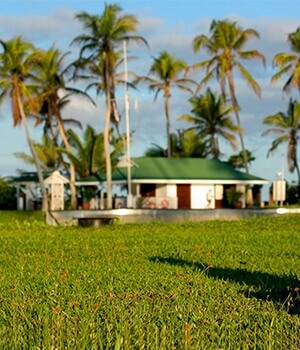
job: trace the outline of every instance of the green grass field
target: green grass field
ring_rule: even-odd
[[[276,218],[256,218],[245,221],[212,221],[208,222],[171,224],[158,223],[104,226],[100,228],[60,227],[48,227],[41,220],[41,214],[21,214],[0,212],[0,349],[210,349],[277,349],[300,349],[300,302],[299,298],[300,290],[300,216],[284,216]]]

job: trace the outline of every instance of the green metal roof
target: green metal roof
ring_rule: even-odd
[[[23,172],[20,176],[12,178],[13,182],[18,183],[38,183],[39,181],[38,177],[37,172]],[[52,173],[52,171],[45,171],[47,172],[43,172],[43,178],[45,179],[51,175]]]
[[[131,177],[132,181],[147,180],[166,180],[170,181],[181,180],[188,181],[186,180],[227,181],[267,183],[268,181],[258,177],[238,171],[233,168],[226,163],[214,159],[192,158],[171,158],[149,157],[140,157],[138,158],[132,158],[132,162],[137,166],[131,166]],[[127,167],[122,168],[118,168],[112,173],[112,181],[127,181]],[[97,181],[95,177],[92,177],[83,179],[84,182],[89,181]],[[105,174],[99,174],[98,180],[105,181]]]
[[[224,162],[214,159],[192,158],[171,158],[149,157],[139,157],[131,159],[134,166],[131,167],[131,180],[134,182],[151,182],[194,181],[234,182],[263,183],[267,183],[267,180],[236,170]],[[36,172],[25,172],[20,177],[16,177],[12,180],[16,183],[38,182],[38,180]],[[122,167],[115,170],[112,175],[113,182],[127,182],[127,167]],[[94,176],[82,179],[78,182],[86,183],[91,182],[98,183],[107,179],[103,172]],[[52,173],[50,172],[44,172],[43,175],[45,179]]]

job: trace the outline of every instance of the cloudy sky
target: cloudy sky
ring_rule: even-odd
[[[275,71],[272,66],[272,59],[276,53],[290,51],[287,41],[287,35],[299,26],[300,1],[296,0],[150,0],[122,0],[117,3],[128,13],[136,15],[140,23],[138,31],[149,43],[149,48],[142,46],[129,46],[129,54],[139,58],[128,63],[128,69],[146,75],[154,57],[164,49],[191,64],[201,61],[206,57],[204,53],[194,53],[192,49],[192,41],[195,36],[201,34],[209,34],[209,25],[213,19],[233,19],[244,28],[255,28],[260,34],[260,39],[253,39],[247,47],[260,50],[265,56],[268,64],[265,68],[258,62],[245,64],[262,87],[262,98],[258,99],[243,80],[236,76],[237,96],[242,109],[241,114],[242,126],[245,131],[245,139],[246,147],[251,150],[256,158],[250,169],[251,173],[272,181],[284,163],[286,178],[290,181],[297,180],[296,174],[288,174],[285,158],[287,147],[283,147],[267,159],[267,153],[272,141],[272,136],[263,138],[261,135],[265,128],[261,122],[265,116],[281,111],[286,112],[290,96],[283,96],[282,91],[283,81],[271,87],[270,78]],[[76,47],[70,45],[72,39],[83,31],[81,23],[73,17],[82,10],[92,14],[102,14],[105,1],[97,0],[0,0],[1,11],[0,20],[0,38],[5,41],[17,35],[33,42],[36,46],[47,49],[53,44],[64,51],[70,51],[69,57],[76,56]],[[130,125],[133,135],[131,152],[133,156],[140,156],[153,143],[166,146],[165,128],[165,119],[163,107],[163,96],[159,97],[154,104],[153,96],[146,87],[141,87],[139,92],[130,92]],[[4,102],[0,108],[0,176],[14,175],[17,169],[31,169],[15,158],[14,152],[28,151],[23,127],[13,128],[9,106]],[[102,131],[104,118],[103,102],[99,99],[97,108],[80,100],[74,100],[65,112],[65,117],[77,118],[84,124],[92,124],[97,130]],[[171,125],[173,131],[185,127],[183,123],[178,121],[179,116],[190,111],[187,95],[174,90],[171,100]],[[32,136],[37,141],[41,140],[41,129],[32,127]],[[191,77],[199,81],[201,77],[201,72],[194,72]],[[232,152],[225,144],[225,160]],[[122,89],[118,93],[122,101]],[[123,112],[122,103],[119,109]]]

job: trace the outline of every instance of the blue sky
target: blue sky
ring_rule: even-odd
[[[251,41],[248,48],[258,48],[267,58],[266,70],[258,63],[246,65],[262,88],[263,93],[261,101],[256,97],[243,80],[237,78],[236,82],[239,100],[242,108],[241,117],[244,130],[246,147],[254,153],[256,160],[250,168],[251,173],[272,181],[281,168],[282,160],[286,154],[286,147],[282,147],[273,155],[268,158],[266,156],[273,137],[262,138],[261,134],[265,129],[261,122],[265,116],[281,111],[286,111],[289,97],[283,98],[281,89],[284,82],[271,86],[270,79],[274,71],[272,67],[272,59],[276,53],[289,50],[286,39],[288,33],[295,31],[300,24],[299,16],[300,8],[300,1],[258,0],[142,0],[122,0],[118,2],[126,12],[136,15],[140,21],[139,32],[148,41],[150,48],[140,47],[129,47],[130,53],[139,56],[138,60],[129,63],[129,69],[147,74],[153,57],[164,49],[191,63],[200,62],[205,57],[192,51],[192,40],[196,35],[207,34],[211,20],[229,18],[236,21],[244,28],[255,28],[260,34],[260,39]],[[92,14],[100,14],[103,9],[104,1],[80,0],[38,0],[34,1],[18,0],[0,0],[1,11],[0,18],[0,38],[6,40],[19,34],[39,47],[49,48],[53,43],[62,50],[74,52],[75,48],[69,46],[72,39],[82,31],[81,25],[74,17],[75,13],[86,11]],[[140,93],[131,93],[131,128],[134,132],[132,143],[132,155],[141,156],[145,149],[153,143],[166,146],[165,125],[162,95],[154,104],[153,97],[146,88],[141,88]],[[15,175],[17,169],[31,170],[28,166],[15,158],[13,152],[28,151],[23,128],[13,128],[9,107],[4,103],[0,108],[0,138],[2,146],[0,152],[0,176]],[[65,117],[79,118],[84,124],[90,124],[102,132],[104,115],[102,103],[99,99],[97,108],[76,99],[66,111]],[[184,126],[178,119],[181,114],[189,112],[188,96],[174,91],[171,101],[171,126],[173,131]],[[32,135],[36,141],[40,141],[41,130],[31,126]],[[290,174],[285,170],[288,181],[296,180],[296,174]],[[226,159],[233,152],[225,145]],[[194,73],[192,78],[200,81],[201,73]],[[138,105],[138,112],[132,105]]]

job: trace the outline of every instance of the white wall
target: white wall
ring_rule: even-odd
[[[215,195],[214,186],[212,185],[191,185],[191,209],[207,209],[211,208],[211,209],[215,208],[215,201],[214,199]],[[209,202],[209,198],[211,199]]]
[[[156,197],[177,197],[177,189],[176,184],[172,184],[164,185],[157,184],[156,187]]]

